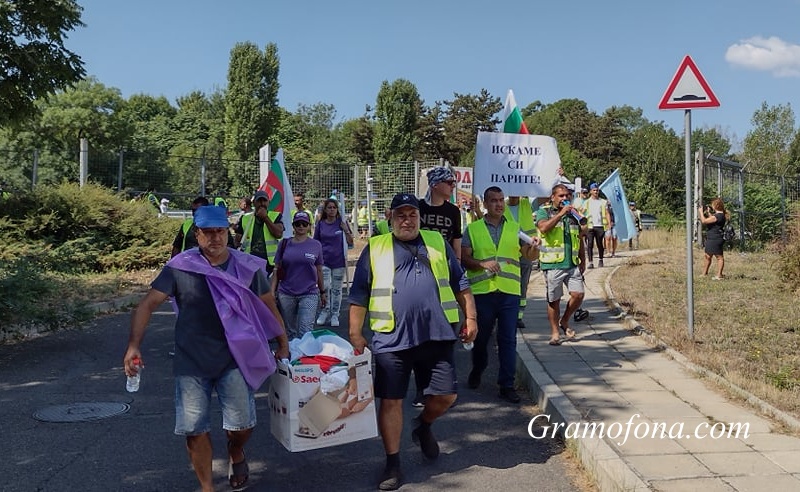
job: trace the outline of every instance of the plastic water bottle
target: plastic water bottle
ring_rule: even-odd
[[[134,365],[138,371],[136,375],[127,377],[126,388],[127,392],[137,392],[139,389],[141,377],[142,364],[141,359],[137,357],[133,361]]]
[[[462,346],[465,350],[469,351],[473,349],[474,343],[472,342],[463,342],[462,340]],[[463,338],[466,334],[466,330],[462,330],[460,334],[461,335],[463,341]]]

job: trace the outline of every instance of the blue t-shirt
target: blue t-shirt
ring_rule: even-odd
[[[341,226],[341,219],[337,219],[332,223],[328,224],[324,218],[317,222],[314,235],[314,239],[320,242],[322,246],[322,252],[325,266],[332,269],[338,268],[342,268],[346,266],[343,233]]]
[[[395,329],[390,333],[373,332],[371,350],[375,353],[394,352],[414,347],[431,340],[457,340],[456,325],[448,322],[442,309],[436,280],[429,265],[429,256],[421,237],[419,235],[415,240],[404,242],[393,236],[393,249],[395,270],[392,303],[395,321]],[[373,275],[370,268],[369,245],[362,252],[357,263],[350,291],[349,303],[368,308]],[[469,288],[469,282],[450,245],[445,243],[450,276],[450,285],[455,294]],[[421,261],[417,259],[417,255],[425,258]]]
[[[183,375],[210,378],[218,377],[227,369],[238,367],[230,352],[224,330],[204,275],[175,269],[165,266],[151,285],[153,289],[172,296],[179,309],[175,329],[175,355],[173,361],[173,371],[175,375]],[[264,270],[258,270],[250,283],[250,290],[259,296],[270,291],[269,278]],[[225,271],[230,263],[226,262],[216,268]]]

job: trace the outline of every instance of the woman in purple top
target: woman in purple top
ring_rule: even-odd
[[[315,316],[318,304],[326,306],[326,295],[323,288],[322,273],[323,256],[322,245],[308,235],[310,220],[308,213],[299,210],[293,217],[293,226],[294,234],[292,238],[282,240],[278,247],[275,259],[276,272],[271,290],[276,296],[284,319],[286,331],[289,339],[301,337],[313,329]]]
[[[342,289],[346,266],[346,257],[345,240],[348,246],[353,246],[353,236],[348,224],[341,218],[338,201],[330,197],[323,204],[322,219],[317,222],[313,237],[322,244],[322,248],[324,260],[322,271],[324,287],[329,302],[322,307],[316,321],[317,325],[323,325],[330,320],[330,327],[340,327],[339,315],[341,303]]]

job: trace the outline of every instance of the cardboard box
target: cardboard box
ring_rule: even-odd
[[[318,365],[287,365],[279,362],[276,372],[269,379],[270,428],[273,435],[288,450],[294,452],[323,448],[375,437],[378,435],[372,377],[371,352],[366,349],[364,354],[355,357],[350,361],[348,370],[349,380],[345,388],[331,394],[325,394],[320,391],[320,378],[324,374]]]

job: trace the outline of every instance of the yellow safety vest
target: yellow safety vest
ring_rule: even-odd
[[[607,218],[608,214],[602,212],[606,210],[608,205],[607,200],[598,198],[601,203],[601,222],[596,221],[594,217],[591,216],[589,208],[589,204],[592,199],[590,198],[583,201],[582,206],[581,214],[587,218],[587,224],[591,227],[597,227],[602,225],[603,229],[608,229],[609,224]]]
[[[564,219],[562,218],[555,227],[545,234],[541,234],[542,242],[539,248],[540,252],[540,262],[545,263],[559,263],[565,260],[564,225]],[[572,223],[568,218],[569,232],[571,240],[572,252],[572,260],[575,265],[579,265],[580,230],[580,226]],[[546,210],[549,216],[552,205],[541,207]]]
[[[193,216],[184,220],[181,227],[183,234],[182,248],[181,251],[186,251],[186,237],[194,222]]]
[[[357,225],[361,226],[365,226],[368,225],[369,221],[369,217],[368,212],[366,207],[362,207],[358,209],[357,214]]]
[[[388,220],[384,219],[385,220],[378,221],[376,224],[376,228],[379,235],[386,234],[390,233],[390,228]]]
[[[536,227],[533,220],[533,212],[528,197],[520,197],[518,208],[519,221],[515,220],[507,203],[504,211],[504,215],[508,221],[518,222],[521,230],[529,236],[533,237],[536,233]]]
[[[385,333],[392,332],[395,328],[394,312],[392,306],[392,298],[394,290],[394,275],[395,271],[393,234],[383,234],[369,238],[370,258],[370,266],[372,274],[372,283],[369,304],[370,327],[373,331]],[[440,302],[446,318],[451,324],[459,321],[458,304],[449,281],[449,268],[444,240],[440,233],[432,231],[420,230],[420,235],[426,248],[432,271],[437,283]]]
[[[506,220],[502,227],[499,245],[496,247],[483,218],[470,224],[467,229],[472,245],[473,259],[480,261],[493,258],[501,265],[501,271],[496,274],[480,270],[468,270],[467,275],[474,295],[489,293],[497,291],[520,296],[520,251],[518,235],[519,225],[513,221]]]
[[[242,216],[242,226],[243,230],[242,247],[242,251],[250,254],[255,221],[254,211]],[[280,238],[272,235],[269,229],[265,224],[262,229],[263,229],[267,257],[270,264],[274,266],[274,259]],[[274,222],[280,214],[277,212],[268,212],[269,219]]]

